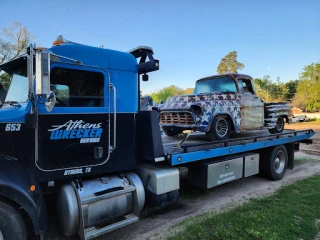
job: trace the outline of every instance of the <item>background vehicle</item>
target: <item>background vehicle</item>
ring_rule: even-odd
[[[310,118],[305,115],[296,115],[292,117],[292,122],[294,123],[295,122],[299,122],[310,121]]]

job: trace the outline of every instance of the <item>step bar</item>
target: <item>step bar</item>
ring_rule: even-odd
[[[101,228],[91,227],[84,230],[84,239],[87,240],[92,239],[104,234],[108,233],[126,226],[136,222],[140,219],[139,218],[133,214],[129,214],[124,216],[125,219],[121,221],[111,224]]]

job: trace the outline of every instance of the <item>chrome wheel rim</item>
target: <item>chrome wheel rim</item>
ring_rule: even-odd
[[[226,136],[228,131],[228,124],[226,120],[227,119],[222,118],[217,121],[216,128],[216,132],[219,137],[221,137],[221,138]]]
[[[282,118],[278,118],[276,124],[277,129],[280,131],[282,130],[284,126],[284,122]]]
[[[281,151],[279,151],[276,156],[274,163],[274,167],[276,172],[279,174],[281,174],[283,172],[285,165],[285,156],[283,152]]]

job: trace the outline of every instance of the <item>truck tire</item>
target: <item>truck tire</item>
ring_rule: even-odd
[[[163,127],[162,129],[164,134],[167,136],[174,136],[179,134],[182,133],[182,130],[178,130],[173,128],[165,128]]]
[[[212,141],[213,140],[224,140],[228,139],[231,131],[231,125],[230,121],[228,117],[224,115],[218,115],[220,116],[216,116],[213,120],[209,131],[207,132],[206,133],[208,139]]]
[[[24,221],[22,216],[18,211],[18,210],[9,204],[8,204],[4,202],[0,202],[0,239],[9,240],[13,239],[16,240],[26,240],[27,238],[27,231],[25,221]]]
[[[288,162],[288,154],[286,149],[284,145],[280,145],[269,149],[262,154],[260,154],[260,173],[268,179],[276,181],[277,180],[281,180],[284,176],[287,168]]]
[[[284,118],[282,117],[278,117],[278,119],[277,119],[275,128],[271,129],[269,129],[269,132],[272,134],[278,133],[282,133],[284,129]]]

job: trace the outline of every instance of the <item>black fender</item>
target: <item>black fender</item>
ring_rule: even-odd
[[[32,221],[34,228],[35,234],[37,235],[45,231],[47,226],[47,214],[46,210],[45,201],[40,187],[31,173],[27,169],[27,168],[18,163],[14,158],[9,157],[0,155],[0,196],[7,198],[21,206],[26,212],[29,216]],[[31,185],[35,185],[35,190],[31,192],[30,187]]]

